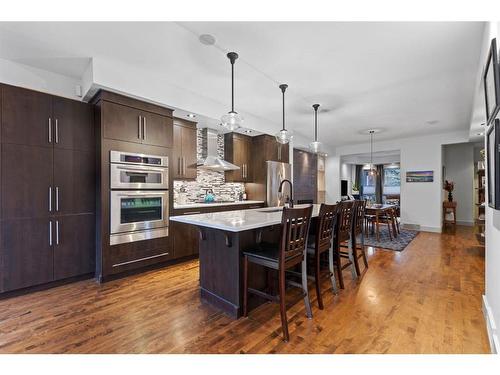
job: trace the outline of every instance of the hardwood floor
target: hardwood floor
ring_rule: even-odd
[[[278,305],[266,304],[251,312],[249,317],[234,321],[201,302],[198,293],[198,262],[194,261],[99,285],[90,280],[0,301],[0,353],[489,353],[489,348],[481,308],[481,296],[484,292],[484,251],[477,247],[471,228],[458,227],[456,234],[421,233],[402,253],[384,250],[369,249],[369,268],[358,282],[352,282],[349,270],[345,272],[346,289],[334,298],[325,280],[324,310],[318,310],[313,287],[310,286],[314,319],[308,320],[301,300],[289,310],[290,343],[281,341],[281,327]]]

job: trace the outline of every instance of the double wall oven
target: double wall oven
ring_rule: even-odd
[[[168,181],[168,157],[115,151],[110,151],[110,245],[132,242],[168,236],[168,204],[169,200]]]

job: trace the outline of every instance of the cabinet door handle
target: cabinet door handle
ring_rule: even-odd
[[[59,187],[56,186],[55,188],[56,200],[55,205],[55,209],[58,213],[59,209]]]
[[[142,139],[142,130],[141,132],[142,126],[142,120],[141,122],[142,116],[138,116],[138,138],[141,139]]]
[[[52,143],[52,121],[50,116],[48,119],[48,143]]]
[[[49,186],[48,191],[48,211],[51,212],[52,212],[52,188],[53,187]]]
[[[55,142],[56,144],[59,143],[58,128],[58,120],[56,117],[55,122]]]
[[[146,128],[147,124],[146,121],[146,117],[144,116],[142,117],[143,121],[143,130],[142,139],[145,140],[146,138]]]
[[[243,178],[246,178],[246,164],[243,164]]]
[[[49,224],[49,246],[52,246],[53,243],[52,238],[52,222],[50,219]]]
[[[183,171],[182,173],[184,177],[186,174],[186,166],[185,159],[186,158],[182,157],[182,162]]]
[[[60,221],[56,220],[56,245],[59,245],[59,222]]]

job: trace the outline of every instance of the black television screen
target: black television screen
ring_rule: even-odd
[[[346,180],[341,180],[341,196],[347,196],[348,194],[348,181]]]

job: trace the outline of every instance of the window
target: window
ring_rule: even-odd
[[[370,170],[363,170],[362,173],[363,196],[363,200],[364,199],[375,201],[375,178],[369,174]]]
[[[384,187],[399,187],[400,185],[400,169],[398,168],[384,168]]]
[[[383,192],[383,196],[382,200],[386,203],[397,204],[399,205],[400,185],[401,181],[400,180],[400,168],[390,167],[384,167]]]

